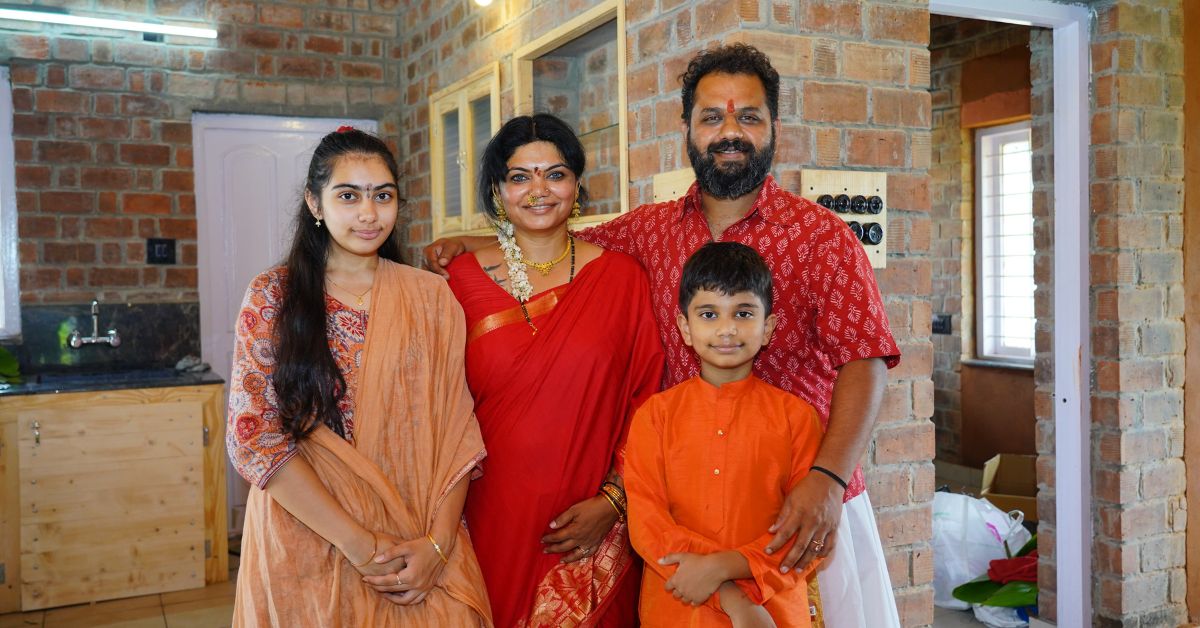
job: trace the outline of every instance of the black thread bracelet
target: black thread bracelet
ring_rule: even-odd
[[[836,482],[842,487],[844,491],[848,489],[848,484],[842,478],[832,471],[823,467],[814,465],[815,466],[810,467],[810,471],[816,471],[825,474]]]

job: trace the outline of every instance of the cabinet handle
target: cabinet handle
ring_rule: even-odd
[[[32,425],[35,441],[35,445],[40,445],[40,423],[35,420]]]

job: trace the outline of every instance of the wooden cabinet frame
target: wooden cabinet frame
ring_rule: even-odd
[[[472,139],[474,135],[473,120],[470,114],[470,104],[485,96],[490,97],[492,134],[499,130],[500,122],[499,93],[499,63],[491,63],[477,70],[463,79],[431,95],[429,101],[431,189],[434,239],[449,235],[490,232],[491,228],[483,209],[477,206],[475,187],[478,170],[478,155],[474,154]],[[444,113],[458,111],[460,186],[461,207],[458,216],[448,216],[446,212],[444,150],[443,140],[445,131],[442,119]]]

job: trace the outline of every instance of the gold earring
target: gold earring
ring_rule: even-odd
[[[497,218],[501,222],[507,222],[508,218],[500,195],[497,189],[494,188],[493,193],[493,203]]]
[[[579,219],[581,215],[581,206],[577,198],[572,207],[572,211],[570,215],[570,219]]]

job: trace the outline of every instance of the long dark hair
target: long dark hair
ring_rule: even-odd
[[[497,214],[493,199],[493,193],[505,179],[508,170],[507,162],[519,147],[535,142],[545,141],[554,145],[562,156],[567,167],[575,176],[577,180],[581,179],[586,165],[586,156],[582,144],[569,125],[553,115],[545,113],[537,113],[531,116],[520,116],[509,119],[489,142],[482,156],[478,186],[479,203],[492,219],[497,219]],[[587,205],[587,190],[580,185],[577,200],[581,205]]]
[[[275,320],[274,335],[276,366],[272,377],[283,429],[298,441],[304,439],[321,423],[341,436],[345,435],[338,403],[345,395],[345,382],[334,360],[327,341],[327,320],[325,300],[325,268],[332,239],[327,228],[314,226],[315,220],[302,195],[295,217],[294,236],[285,264],[287,271],[280,308]],[[327,134],[315,148],[303,190],[319,201],[322,191],[329,183],[337,160],[346,155],[376,156],[384,161],[394,180],[398,181],[397,163],[387,145],[377,137],[355,129],[347,129]],[[379,257],[403,264],[398,229],[394,228],[378,251]]]

